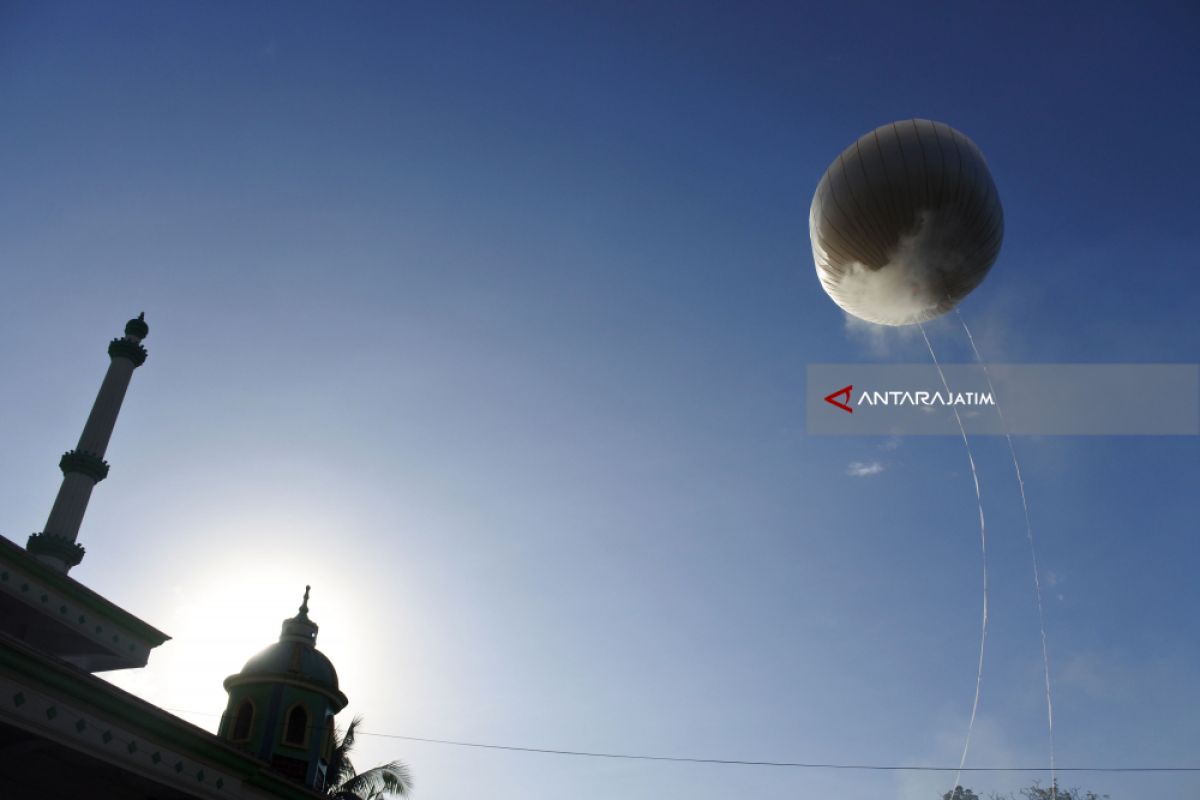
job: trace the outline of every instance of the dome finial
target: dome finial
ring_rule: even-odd
[[[298,641],[312,646],[315,641],[318,628],[317,624],[308,617],[308,604],[311,587],[306,585],[303,600],[297,614],[292,618],[284,620],[281,630],[281,640]]]

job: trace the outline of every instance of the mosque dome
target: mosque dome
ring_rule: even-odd
[[[244,678],[254,676],[271,677],[289,676],[317,684],[334,692],[338,692],[338,678],[334,666],[326,656],[315,648],[307,648],[302,643],[280,641],[271,645],[247,661],[238,676]]]
[[[249,659],[240,672],[227,678],[224,683],[226,690],[239,686],[267,683],[286,683],[313,689],[327,696],[339,711],[349,700],[340,692],[337,673],[331,661],[315,647],[318,626],[308,616],[308,586],[297,616],[283,621],[279,640]]]

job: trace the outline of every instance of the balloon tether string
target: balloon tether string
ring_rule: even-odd
[[[1056,771],[1055,766],[1054,719],[1047,637],[1039,565],[1025,488],[1012,436],[997,399],[996,409],[1003,428],[1018,484],[1023,511],[1027,537],[1029,544],[1039,624],[1045,690],[1050,758],[1051,798],[1056,800]],[[998,398],[986,364],[982,358],[972,334],[961,314],[956,307],[955,313],[961,323],[977,362],[982,367],[990,393]]]
[[[988,582],[986,525],[976,464],[962,420],[956,406],[951,406],[967,455],[974,486],[978,509],[982,566],[982,608],[979,652],[974,694],[969,721],[954,785],[956,790],[960,784],[962,771],[966,763],[980,699],[988,621]],[[922,324],[917,323],[947,395],[950,395],[950,388],[927,334]]]

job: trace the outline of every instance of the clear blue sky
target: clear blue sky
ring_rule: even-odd
[[[1200,19],[1186,3],[965,8],[963,4],[609,4],[7,3],[0,7],[0,332],[5,342],[0,531],[19,542],[43,524],[59,480],[57,455],[73,446],[106,365],[104,346],[138,310],[148,314],[150,360],[136,375],[80,539],[89,554],[74,576],[173,635],[144,672],[113,679],[213,730],[224,702],[220,681],[275,636],[308,582],[321,639],[366,730],[537,746],[726,758],[956,764],[975,678],[980,596],[975,501],[960,440],[819,438],[803,434],[803,376],[806,363],[926,359],[919,338],[891,335],[882,350],[851,331],[815,279],[807,232],[807,208],[822,170],[855,137],[894,118],[931,117],[967,132],[985,152],[1005,205],[1007,240],[991,276],[961,307],[988,359],[1023,362],[1192,362],[1200,360],[1196,209]],[[1195,765],[1200,731],[1200,583],[1196,579],[1200,442],[1196,438],[1019,439],[1042,562],[1060,765]],[[465,750],[364,736],[360,766],[398,757],[410,763],[422,798],[929,798],[948,788],[948,777],[618,762]],[[1003,439],[976,441],[991,536],[992,626],[972,763],[982,767],[1048,761],[1033,585],[1018,498]],[[1196,797],[1198,776],[1064,778],[1122,797]],[[961,334],[943,322],[932,331],[947,360],[966,360]],[[1022,775],[964,780],[980,790],[1014,790]],[[854,478],[850,463],[880,463],[882,472]]]

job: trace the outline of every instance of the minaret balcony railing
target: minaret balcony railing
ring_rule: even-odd
[[[105,479],[109,472],[109,464],[93,453],[80,450],[72,450],[63,454],[59,462],[59,466],[64,475],[71,473],[79,473],[91,478],[96,483]]]
[[[142,365],[147,360],[147,351],[143,346],[128,339],[122,338],[116,338],[111,341],[108,348],[108,353],[111,358],[125,358],[133,362],[135,368]]]
[[[85,548],[77,543],[54,533],[41,532],[31,534],[27,542],[26,548],[31,554],[59,559],[69,568],[78,565],[82,560],[85,554]]]

